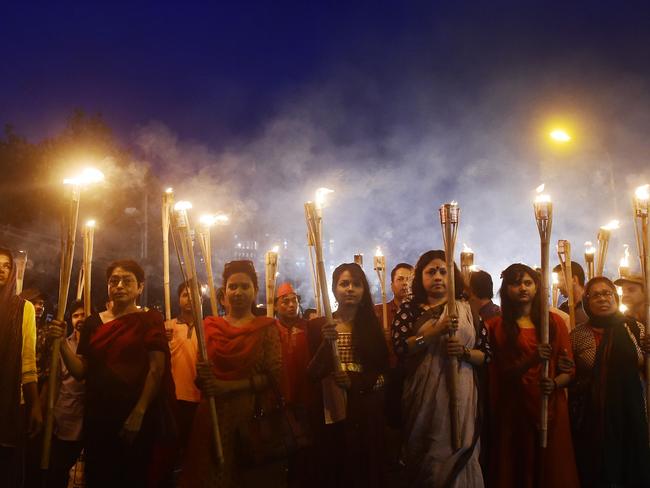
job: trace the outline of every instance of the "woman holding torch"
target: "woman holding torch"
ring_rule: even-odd
[[[401,305],[392,324],[393,348],[406,369],[402,401],[404,430],[404,450],[409,487],[484,487],[479,458],[478,391],[473,368],[481,365],[490,357],[485,330],[476,333],[469,304],[461,299],[463,292],[462,274],[455,265],[456,303],[458,314],[458,327],[454,337],[448,339],[448,331],[451,323],[446,311],[447,291],[447,275],[445,251],[432,249],[420,257],[415,267],[412,288],[412,298]],[[447,383],[450,356],[458,357],[458,399],[462,441],[460,449],[453,451],[449,408],[450,399]]]
[[[502,274],[503,281],[500,291],[502,316],[488,320],[489,339],[494,355],[489,369],[490,409],[490,443],[487,447],[489,459],[489,485],[501,488],[540,487],[579,487],[570,430],[566,396],[564,390],[571,378],[573,368],[566,372],[560,371],[561,359],[571,359],[568,331],[562,319],[554,313],[549,313],[549,344],[541,344],[540,291],[540,274],[524,264],[512,264]],[[540,407],[542,394],[549,395],[547,443],[546,448],[540,448]],[[540,380],[543,360],[549,361],[549,376]]]
[[[61,343],[62,360],[75,379],[86,381],[86,396],[84,424],[85,474],[87,487],[161,486],[171,465],[171,452],[167,463],[161,456],[164,451],[163,442],[170,441],[175,431],[170,409],[174,396],[174,387],[171,375],[169,352],[162,315],[155,310],[144,311],[136,305],[144,286],[144,271],[136,262],[129,260],[114,261],[107,269],[108,296],[112,303],[110,310],[92,315],[85,320],[76,354],[65,342]],[[61,339],[65,331],[65,323],[54,320],[47,331],[52,339]]]
[[[255,457],[263,446],[256,444],[258,440],[252,433],[254,416],[259,414],[259,402],[270,399],[280,385],[281,365],[281,347],[275,319],[263,316],[255,316],[253,312],[258,290],[257,274],[251,261],[231,261],[224,266],[223,280],[226,315],[222,317],[208,316],[204,322],[206,343],[209,362],[197,364],[197,383],[206,397],[215,397],[219,422],[224,461],[222,465],[217,464],[212,441],[208,404],[204,399],[198,408],[188,446],[180,486],[191,488],[212,487],[217,486],[221,488],[255,486],[267,483],[271,486],[281,485],[285,476],[283,466],[273,462],[259,467]]]
[[[577,326],[571,334],[571,340],[576,366],[576,379],[570,390],[571,419],[573,428],[581,486],[650,486],[650,452],[644,398],[643,383],[640,376],[644,361],[643,348],[648,349],[643,325],[630,317],[626,317],[619,312],[618,295],[614,284],[606,277],[595,277],[587,283],[585,290],[585,310],[589,318],[587,322]]]
[[[375,314],[367,280],[361,267],[353,262],[338,266],[333,272],[332,290],[338,303],[338,308],[334,315],[334,323],[326,324],[323,319],[311,322],[308,331],[310,349],[315,352],[308,369],[309,378],[316,383],[331,376],[338,386],[347,392],[347,405],[345,419],[331,424],[324,424],[322,394],[314,407],[319,416],[315,426],[316,445],[322,450],[318,454],[318,472],[315,477],[316,486],[339,487],[382,486],[384,479],[383,467],[384,461],[383,438],[385,425],[384,416],[384,374],[388,368],[388,352],[382,328]],[[330,341],[336,341],[341,364],[341,371],[335,371],[333,352]]]

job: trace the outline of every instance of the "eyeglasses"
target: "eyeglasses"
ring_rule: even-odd
[[[587,296],[591,301],[591,299],[595,300],[602,297],[603,298],[610,299],[614,297],[614,292],[608,290],[604,290],[606,291],[591,293]]]
[[[132,285],[137,282],[137,280],[133,278],[126,276],[111,276],[108,281],[108,285],[112,287],[117,287],[120,283],[120,282],[126,287],[128,287]]]

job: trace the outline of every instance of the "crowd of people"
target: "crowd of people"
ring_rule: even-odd
[[[197,318],[190,281],[177,284],[178,316],[166,322],[160,312],[138,306],[146,277],[141,265],[131,260],[116,260],[106,269],[107,298],[105,310],[85,315],[84,303],[76,300],[67,307],[66,322],[47,316],[47,295],[33,288],[16,295],[16,266],[10,249],[0,251],[0,486],[69,487],[71,468],[82,465],[86,487],[384,487],[650,487],[650,455],[644,369],[645,354],[650,353],[642,279],[626,275],[614,282],[602,275],[586,281],[582,266],[572,262],[572,283],[560,282],[561,294],[573,293],[575,328],[568,318],[568,301],[549,312],[549,342],[542,341],[542,287],[540,271],[516,262],[502,271],[498,305],[494,303],[493,278],[483,270],[466,277],[456,267],[453,282],[448,277],[444,250],[423,252],[416,264],[399,263],[390,274],[393,299],[384,307],[374,304],[363,267],[349,262],[335,268],[330,282],[337,305],[332,320],[301,308],[301,299],[290,282],[277,285],[273,318],[257,305],[258,276],[252,261],[231,261],[224,266],[218,297],[220,314]],[[53,434],[49,470],[39,468],[48,385],[56,385]],[[60,340],[60,368],[54,381],[49,378],[53,341]],[[548,398],[547,446],[542,447],[540,425],[542,399]],[[456,433],[450,420],[451,368],[455,368],[453,394],[459,421]],[[448,286],[454,282],[456,317],[448,311]],[[617,285],[628,310],[621,313]],[[199,331],[205,336],[205,358],[202,353]],[[388,313],[388,329],[383,328],[383,313]]]

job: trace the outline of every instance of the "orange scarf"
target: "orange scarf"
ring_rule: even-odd
[[[265,329],[275,323],[275,319],[264,317],[255,317],[250,323],[240,327],[231,326],[223,317],[208,316],[204,321],[204,326],[208,356],[212,362],[215,375],[218,379],[230,381],[234,380],[245,379],[251,376],[253,367],[260,356]]]

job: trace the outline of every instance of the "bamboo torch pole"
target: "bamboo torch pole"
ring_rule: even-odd
[[[199,229],[198,236],[202,254],[205,262],[211,312],[211,316],[218,316],[218,309],[212,264],[211,227],[215,224],[214,216],[210,215],[202,215],[199,220]]]
[[[587,270],[587,275],[589,281],[594,277],[595,273],[594,264],[594,258],[596,250],[591,241],[585,242],[585,246],[584,259],[586,264]]]
[[[76,297],[77,302],[83,298],[84,278],[84,273],[83,264],[82,264],[79,269],[77,282]]]
[[[618,270],[619,274],[619,278],[625,278],[630,276],[629,253],[629,246],[626,244],[624,244],[624,252],[623,256],[620,261]]]
[[[21,295],[23,288],[25,271],[27,263],[27,251],[18,251],[17,256],[15,260],[16,266],[16,295]]]
[[[64,180],[64,185],[70,185],[70,198],[62,229],[64,233],[61,240],[62,248],[61,265],[59,281],[59,290],[56,316],[56,320],[61,322],[64,320],[70,284],[77,226],[80,197],[80,193],[82,186],[103,181],[104,176],[100,171],[92,169],[85,169],[81,175],[75,178]],[[54,417],[54,406],[60,360],[60,338],[52,342],[50,373],[48,384],[47,410],[44,429],[41,463],[41,469],[45,470],[49,468]]]
[[[650,248],[649,250],[650,238],[649,211],[650,189],[650,185],[646,184],[636,189],[634,200],[634,217],[635,231],[637,235],[637,243],[640,244],[639,249],[639,254],[642,266],[641,266],[644,283],[644,287],[646,307],[646,324],[650,325]],[[646,403],[646,411],[650,412],[650,371],[650,354],[645,353],[645,360]],[[650,422],[648,422],[649,426],[649,438],[650,436]]]
[[[569,307],[570,325],[572,331],[576,325],[575,308],[575,299],[573,291],[573,280],[571,254],[571,246],[569,240],[559,240],[557,246],[557,251],[565,282],[565,286],[568,294],[567,298]]]
[[[83,292],[84,314],[85,317],[89,317],[92,309],[91,286],[93,252],[94,240],[94,230],[96,224],[94,220],[90,220],[85,223],[83,231],[83,259],[84,279]]]
[[[313,237],[309,231],[309,222],[306,212],[305,215],[305,220],[308,231],[307,236],[307,240],[309,259],[310,264],[312,285],[314,292],[314,301],[318,317],[322,316],[322,308],[320,296],[320,284],[317,275],[315,253],[314,249],[316,244],[313,241]]]
[[[322,223],[313,202],[305,202],[305,211],[308,227],[308,231],[311,235],[311,239],[314,243],[317,276],[320,286],[323,310],[328,323],[333,323],[333,318],[329,298],[326,273],[322,248],[322,238],[320,234]],[[346,408],[347,400],[344,390],[337,388],[328,391],[337,397],[332,399],[331,403],[325,406],[325,419],[326,423],[332,423],[346,419]],[[335,371],[339,372],[342,370],[340,358],[336,341],[330,341],[330,345],[332,352]]]
[[[455,266],[454,261],[455,245],[459,222],[460,207],[454,202],[442,204],[439,210],[445,252],[447,275],[447,313],[451,321],[451,326],[449,330],[449,336],[454,337],[458,328],[458,313],[456,304],[455,276]],[[448,378],[448,384],[450,401],[449,410],[451,423],[452,445],[453,450],[457,451],[462,445],[462,435],[460,423],[460,405],[458,395],[459,382],[458,371],[458,357],[449,357]]]
[[[552,274],[552,299],[551,303],[553,307],[557,308],[559,305],[559,280],[558,273],[554,272]]]
[[[363,254],[361,253],[357,254],[356,253],[353,257],[353,262],[363,268]]]
[[[380,247],[378,245],[374,258],[374,268],[377,274],[380,286],[382,302],[382,322],[384,333],[388,335],[389,328],[388,319],[387,304],[386,281],[386,259],[382,252]]]
[[[608,251],[608,247],[611,236],[611,231],[619,227],[619,220],[613,220],[606,225],[601,227],[597,236],[598,242],[598,254],[596,264],[596,276],[603,276],[604,268]]]
[[[167,188],[162,196],[162,230],[163,252],[163,283],[165,314],[165,321],[171,320],[171,301],[170,278],[170,263],[169,242],[170,222],[171,212],[173,208],[174,195],[172,188]]]
[[[465,244],[463,244],[463,250],[460,254],[461,272],[464,282],[465,286],[469,287],[472,266],[474,265],[474,254],[471,248],[470,248]]]
[[[274,306],[276,282],[276,278],[278,263],[278,255],[279,247],[275,246],[272,250],[268,251],[265,255],[266,291],[266,299],[267,317],[274,318]]]
[[[190,288],[193,316],[197,337],[199,358],[202,363],[209,360],[207,352],[203,322],[202,303],[197,274],[190,227],[189,217],[187,212],[191,207],[190,202],[180,201],[174,206],[175,214],[172,225],[180,240],[184,263],[186,268],[185,274]],[[215,397],[207,397],[212,429],[212,437],[219,465],[224,463],[222,444],[215,401]]]
[[[541,193],[544,191],[544,184],[537,188],[538,195],[535,200],[534,207],[535,216],[540,238],[541,260],[541,288],[539,292],[541,295],[540,305],[541,329],[541,341],[544,345],[549,343],[549,255],[550,237],[552,228],[553,212],[553,207],[549,196]],[[547,448],[548,418],[548,395],[542,395],[541,404],[540,435],[540,443],[542,448]],[[542,361],[542,378],[548,378],[549,372],[549,365],[547,360]]]

